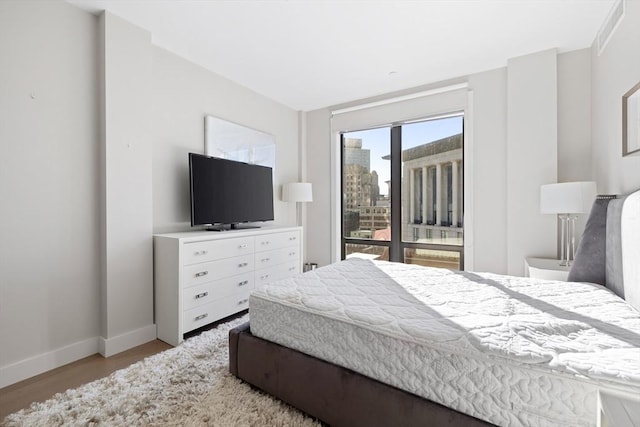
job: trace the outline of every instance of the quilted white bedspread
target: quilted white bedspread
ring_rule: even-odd
[[[275,282],[255,291],[250,299],[251,329],[254,334],[340,365],[482,419],[501,425],[596,425],[596,391],[602,388],[640,394],[640,313],[601,285],[550,281],[482,273],[470,273],[359,259],[351,259],[281,281]]]

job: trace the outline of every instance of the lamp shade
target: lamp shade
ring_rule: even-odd
[[[312,195],[312,183],[297,183],[292,183],[284,184],[283,187],[282,200],[286,202],[310,202],[313,200]]]
[[[562,183],[542,185],[540,193],[540,209],[542,214],[581,214],[589,212],[597,193],[595,182],[571,182],[567,183]]]

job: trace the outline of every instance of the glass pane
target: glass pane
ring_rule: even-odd
[[[463,245],[463,116],[444,118],[402,125],[402,239],[406,242],[413,242],[458,245]]]
[[[417,249],[409,248],[404,250],[404,262],[408,264],[414,264],[431,267],[436,267],[460,270],[460,253],[451,251],[427,249]]]
[[[343,229],[344,237],[351,238],[368,239],[389,241],[391,218],[389,198],[390,166],[389,154],[390,150],[390,128],[387,127],[343,134],[343,170],[342,183],[343,207]]]
[[[365,245],[357,244],[351,244],[347,243],[345,246],[345,258],[350,258],[355,257],[369,259],[374,260],[382,260],[389,261],[389,252],[388,247],[384,246]]]

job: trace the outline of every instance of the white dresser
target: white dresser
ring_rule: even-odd
[[[163,234],[154,235],[154,265],[155,319],[158,339],[177,346],[183,339],[183,334],[248,308],[249,293],[257,286],[301,272],[302,227],[263,227],[258,229],[232,230],[220,232],[204,231]]]

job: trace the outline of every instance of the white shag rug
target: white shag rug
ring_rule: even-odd
[[[154,355],[106,377],[54,396],[45,402],[37,403],[6,417],[0,424],[4,426],[54,426],[71,425],[94,426],[274,426],[320,426],[321,424],[297,410],[247,385],[230,374],[228,370],[228,330],[248,321],[248,314],[185,341],[179,346]]]

